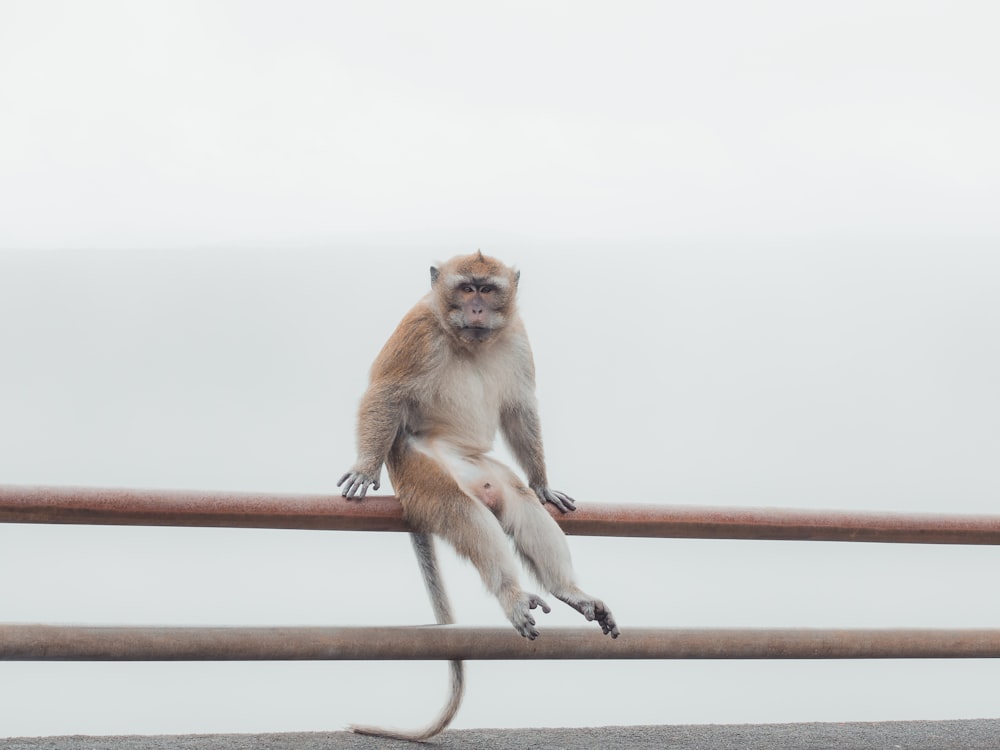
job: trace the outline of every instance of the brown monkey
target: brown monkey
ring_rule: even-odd
[[[439,579],[430,533],[442,537],[475,566],[517,631],[531,640],[539,636],[530,609],[551,610],[546,602],[519,587],[517,565],[506,539],[509,535],[526,566],[552,594],[600,625],[604,633],[617,638],[619,631],[608,607],[576,586],[566,538],[542,504],[549,501],[564,513],[575,509],[574,499],[548,487],[534,388],[534,364],[525,329],[515,304],[519,273],[481,253],[453,258],[431,272],[431,291],[403,319],[372,365],[370,385],[361,402],[358,421],[359,460],[339,481],[344,497],[362,500],[370,487],[379,488],[382,465],[386,464],[406,520],[416,532],[413,539],[438,623],[452,623],[446,595]],[[440,718],[423,732],[408,735],[355,726],[355,731],[409,739],[425,739],[443,730],[457,711],[463,683],[461,662],[452,662],[452,698]],[[527,477],[527,485],[508,467],[489,456],[498,428]]]

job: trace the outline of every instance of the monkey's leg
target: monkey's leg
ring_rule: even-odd
[[[533,640],[539,634],[530,610],[540,607],[544,613],[552,610],[538,595],[522,591],[518,581],[518,568],[504,533],[496,519],[482,502],[465,494],[448,472],[429,456],[411,451],[393,469],[393,482],[402,505],[405,519],[419,532],[436,534],[450,543],[459,555],[469,560],[477,569],[486,587],[498,600],[515,629],[523,636]]]
[[[511,536],[520,555],[535,577],[556,597],[581,613],[589,621],[596,620],[604,633],[617,638],[619,631],[611,611],[602,601],[582,591],[576,584],[569,547],[562,530],[540,503],[534,493],[511,474],[511,480],[505,493],[505,502],[500,504],[498,517],[505,532]]]

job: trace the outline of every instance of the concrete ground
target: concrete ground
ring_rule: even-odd
[[[424,744],[444,750],[601,750],[612,747],[633,750],[871,750],[997,750],[1000,746],[1000,719],[992,720],[817,724],[650,726],[636,726],[564,729],[490,729],[448,731]],[[0,739],[0,749],[10,750],[370,750],[411,744],[341,732],[247,735],[218,735],[24,738]]]

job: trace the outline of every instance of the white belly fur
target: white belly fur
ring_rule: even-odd
[[[496,460],[482,453],[471,453],[462,450],[446,440],[420,437],[411,437],[411,444],[414,449],[434,460],[440,466],[453,478],[463,493],[495,510],[503,495],[512,489],[513,482],[521,483],[508,467]]]

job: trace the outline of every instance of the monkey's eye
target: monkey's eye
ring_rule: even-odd
[[[485,294],[487,294],[493,292],[494,288],[493,286],[489,285],[485,285],[481,287],[480,288],[480,293]]]
[[[469,285],[464,285],[461,287],[461,291],[465,293],[473,293],[475,292],[475,288],[473,286]]]

